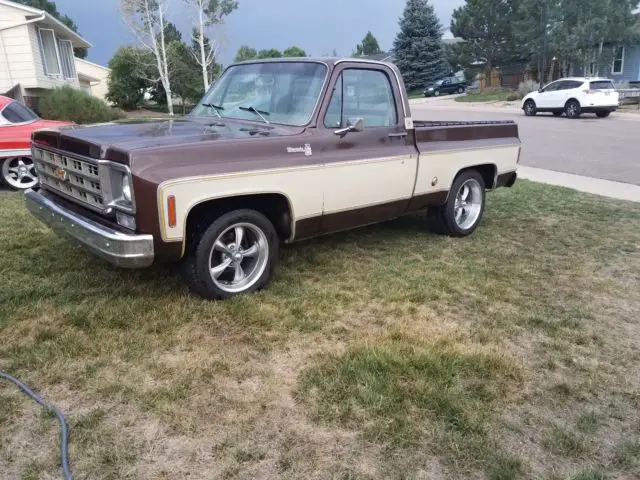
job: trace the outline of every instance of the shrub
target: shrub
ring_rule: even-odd
[[[524,98],[528,94],[539,89],[539,83],[533,80],[527,80],[520,83],[517,90],[520,95],[520,98]]]
[[[114,114],[109,106],[103,101],[81,90],[76,89],[70,86],[63,86],[63,87],[55,89],[46,94],[41,100],[39,105],[42,116],[47,119],[70,121],[80,124],[106,122],[115,119]]]
[[[516,101],[521,99],[522,98],[523,98],[519,92],[510,92],[506,97],[506,101]]]

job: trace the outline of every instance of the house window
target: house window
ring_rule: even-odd
[[[77,75],[76,74],[73,50],[72,42],[68,40],[58,40],[58,49],[60,56],[60,62],[62,66],[62,71],[65,79],[75,79]]]
[[[39,40],[44,66],[45,74],[55,76],[60,76],[61,72],[61,68],[59,60],[55,36],[53,30],[47,29],[39,29]]]
[[[624,67],[624,58],[625,48],[623,47],[615,48],[612,69],[612,74],[622,74]]]

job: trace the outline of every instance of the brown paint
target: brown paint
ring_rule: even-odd
[[[357,228],[394,219],[404,215],[411,214],[424,210],[430,206],[439,206],[446,202],[448,191],[441,191],[414,197],[410,199],[382,204],[314,217],[303,219],[296,222],[295,240],[297,241],[324,234],[328,234]],[[396,214],[399,210],[402,214]]]
[[[33,134],[34,142],[79,155],[97,159],[101,158],[128,165],[132,171],[134,194],[137,208],[136,219],[139,232],[153,234],[157,259],[172,261],[182,256],[182,242],[162,242],[157,197],[158,186],[163,182],[179,178],[248,173],[265,170],[326,165],[357,160],[418,154],[451,150],[519,144],[517,125],[513,122],[430,122],[414,121],[415,130],[406,131],[404,127],[404,111],[410,112],[401,77],[399,85],[396,79],[397,67],[389,65],[351,60],[323,59],[275,59],[249,62],[298,61],[322,62],[328,66],[327,80],[321,92],[322,97],[309,123],[302,127],[267,124],[255,121],[198,117],[156,121],[138,121],[86,127],[74,126],[57,130],[42,130]],[[371,69],[384,73],[390,81],[396,104],[397,124],[391,127],[366,128],[363,132],[349,134],[341,138],[324,126],[324,116],[330,102],[332,90],[341,72],[350,68]],[[296,240],[386,220],[433,205],[442,205],[446,200],[447,192],[437,192],[411,199],[296,221]],[[298,147],[311,144],[313,155],[308,157],[301,153],[287,153],[287,147]],[[79,206],[74,209],[86,217],[97,217],[113,228],[111,219],[94,214]],[[505,186],[511,180],[505,177]]]

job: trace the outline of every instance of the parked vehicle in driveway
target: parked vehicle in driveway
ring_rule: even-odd
[[[121,267],[146,267],[157,261],[182,263],[185,280],[194,292],[211,299],[224,299],[263,288],[272,276],[278,259],[278,245],[384,221],[414,212],[427,211],[431,228],[442,234],[460,238],[473,233],[484,213],[486,191],[515,184],[520,148],[517,125],[512,121],[433,122],[413,119],[400,72],[393,65],[361,59],[279,59],[249,61],[228,67],[186,119],[41,130],[33,135],[33,151],[41,189],[25,192],[26,206],[35,216],[54,229],[79,241],[94,253]],[[256,82],[253,88],[237,88],[248,82]]]
[[[614,84],[610,79],[600,78],[565,78],[551,83],[539,90],[528,94],[522,101],[522,108],[526,116],[533,116],[539,113],[548,112],[560,117],[563,113],[570,118],[577,118],[586,113],[594,113],[600,118],[606,118],[619,107],[619,96]]]
[[[424,97],[439,96],[442,94],[452,94],[457,93],[459,94],[464,93],[467,86],[466,82],[455,76],[451,76],[437,81],[430,84],[424,89]]]
[[[40,128],[67,125],[68,122],[49,121],[40,119],[32,110],[9,97],[0,96],[0,181],[13,189],[22,190],[34,187],[38,182],[30,150],[32,132]]]

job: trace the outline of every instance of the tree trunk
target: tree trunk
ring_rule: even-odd
[[[168,112],[170,116],[174,116],[172,97],[168,67],[166,52],[166,49],[164,33],[164,19],[163,12],[160,6],[158,6],[158,11],[160,26],[160,41],[161,39],[160,51],[163,60],[157,59],[160,67],[162,76],[161,79],[166,95]]]
[[[199,37],[198,41],[200,49],[201,61],[202,72],[205,92],[208,90],[209,86],[208,65],[207,61],[207,57],[205,49],[204,23],[203,12],[203,8],[199,8]]]

